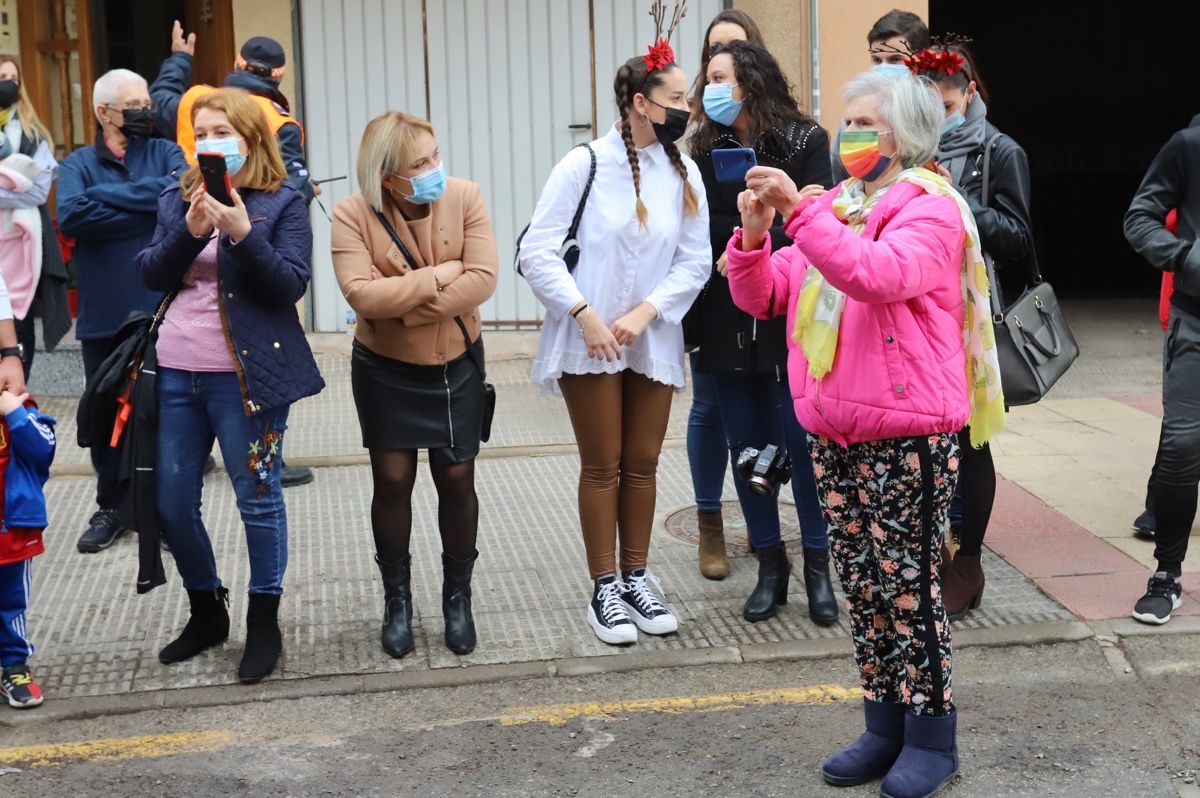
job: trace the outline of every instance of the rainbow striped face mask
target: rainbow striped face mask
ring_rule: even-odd
[[[890,166],[893,157],[881,154],[879,147],[880,132],[871,130],[854,131],[844,130],[840,133],[839,157],[848,174],[866,182],[877,180]]]

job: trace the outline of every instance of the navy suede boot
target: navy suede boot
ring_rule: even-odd
[[[956,712],[952,711],[948,716],[921,716],[910,714],[905,717],[904,747],[882,784],[881,798],[933,798],[959,773],[959,762],[956,735]]]
[[[835,786],[855,786],[883,777],[893,765],[904,744],[906,705],[899,703],[886,703],[864,699],[863,703],[866,731],[848,747],[826,759],[822,765],[822,775],[826,783]]]

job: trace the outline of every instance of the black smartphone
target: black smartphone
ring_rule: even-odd
[[[210,152],[197,152],[196,156],[204,183],[206,192],[219,202],[230,207],[234,205],[231,194],[232,186],[223,154]]]
[[[753,167],[757,165],[755,151],[751,148],[726,148],[712,150],[712,158],[716,179],[720,182],[744,182],[747,172]]]

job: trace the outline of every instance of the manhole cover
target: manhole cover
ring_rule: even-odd
[[[723,501],[722,508],[727,552],[731,555],[748,555],[747,545],[747,530],[740,503],[736,501]],[[698,544],[699,534],[696,505],[690,505],[668,515],[664,521],[665,531],[673,537],[692,544]],[[779,501],[781,535],[785,543],[799,543],[802,539],[796,514],[795,505],[791,502]]]

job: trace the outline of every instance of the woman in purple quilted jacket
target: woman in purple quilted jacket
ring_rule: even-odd
[[[226,640],[229,634],[228,593],[219,576],[213,547],[200,515],[204,466],[215,439],[219,444],[246,532],[250,563],[246,648],[237,673],[242,683],[254,683],[273,673],[283,644],[277,615],[287,560],[287,520],[280,474],[290,404],[324,387],[294,306],[304,294],[310,277],[311,230],[304,197],[288,184],[277,142],[259,106],[244,91],[223,88],[196,101],[193,116],[198,151],[222,153],[232,181],[231,207],[207,193],[197,167],[160,197],[157,229],[150,245],[138,255],[137,264],[147,286],[172,296],[158,336],[159,449],[157,467],[157,514],[191,602],[191,615],[181,635],[159,652],[164,665],[184,661]]]

